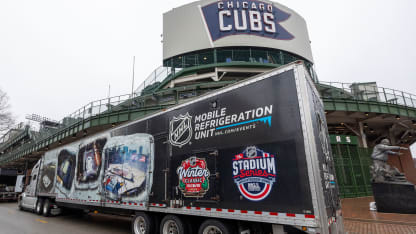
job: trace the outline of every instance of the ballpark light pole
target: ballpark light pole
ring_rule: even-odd
[[[134,87],[135,71],[135,56],[133,56],[133,62],[132,77],[132,82],[131,93],[131,97],[133,97],[134,91]]]

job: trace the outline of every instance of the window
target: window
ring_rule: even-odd
[[[235,51],[234,49],[233,60],[234,61],[246,62],[250,61],[250,51],[247,49],[236,49]]]
[[[198,55],[199,60],[198,60],[200,65],[206,64],[210,64],[214,63],[214,56],[213,51],[209,51],[209,52],[202,53]]]
[[[299,60],[304,60],[308,68],[312,66],[313,64],[299,56],[285,51],[270,48],[252,47],[246,47],[226,47],[196,51],[187,54],[177,55],[177,56],[164,61],[164,65],[168,67],[182,68],[186,68],[203,65],[207,65],[217,63],[246,62],[255,63],[272,64],[281,65],[290,63]],[[314,78],[315,74],[311,72],[311,76]]]
[[[267,56],[267,52],[264,50],[258,50],[254,49],[252,50],[251,51],[251,62],[268,63],[269,63]]]
[[[190,67],[197,66],[198,64],[197,57],[194,53],[194,55],[188,55],[184,56],[185,58],[185,63],[184,67]]]
[[[232,50],[230,50],[218,49],[217,52],[217,62],[220,63],[228,62],[232,62],[233,53]]]

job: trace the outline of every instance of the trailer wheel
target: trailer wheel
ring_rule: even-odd
[[[51,204],[51,203],[49,199],[45,199],[43,205],[43,216],[47,217],[50,216],[51,206],[50,208]]]
[[[186,234],[187,232],[186,226],[182,220],[177,216],[173,215],[166,215],[162,220],[160,226],[160,234]]]
[[[41,198],[39,198],[36,204],[35,211],[36,214],[41,215],[42,215],[43,207],[44,200]]]
[[[210,219],[208,219],[202,223],[199,229],[198,234],[230,234],[232,233],[230,227],[226,224],[218,220]]]
[[[135,216],[132,221],[132,234],[153,234],[155,231],[155,226],[154,219],[152,219],[152,217],[147,214],[143,212],[137,212]]]

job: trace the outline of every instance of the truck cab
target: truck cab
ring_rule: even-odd
[[[26,188],[24,192],[21,195],[18,200],[19,209],[25,209],[35,211],[38,200],[38,197],[36,196],[36,192],[38,177],[40,169],[41,160],[39,160],[33,168],[29,179],[30,179],[29,183]]]

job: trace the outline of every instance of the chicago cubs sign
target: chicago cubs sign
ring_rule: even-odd
[[[235,155],[232,161],[233,173],[233,178],[242,196],[251,201],[260,201],[264,199],[269,195],[277,176],[275,160],[274,156],[254,146],[249,146],[242,153]]]
[[[242,0],[233,0],[231,1],[219,1],[209,5],[202,7],[202,11],[211,36],[212,40],[215,41],[223,37],[239,34],[246,34],[270,38],[280,40],[291,40],[295,37],[278,23],[287,20],[290,16],[290,14],[283,11],[276,7],[272,4],[254,0],[240,1]]]
[[[163,58],[165,62],[169,59],[198,51],[216,48],[237,47],[257,47],[281,50],[300,56],[313,63],[313,58],[311,48],[311,44],[305,20],[297,13],[291,9],[273,0],[200,0],[172,9],[164,14],[163,31]]]

